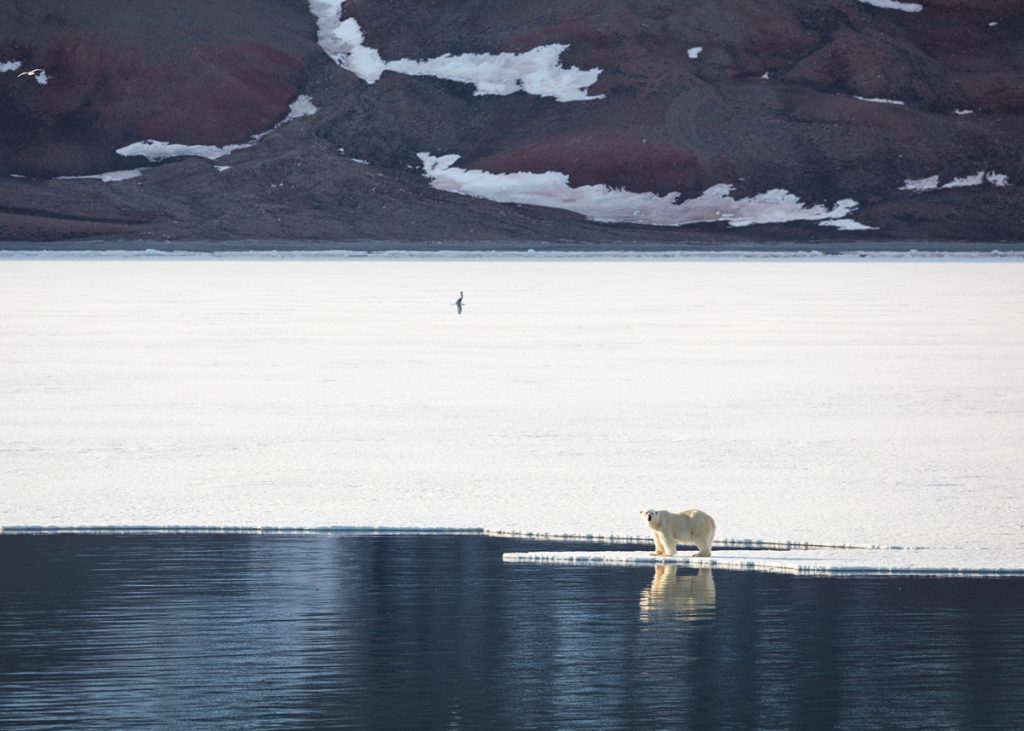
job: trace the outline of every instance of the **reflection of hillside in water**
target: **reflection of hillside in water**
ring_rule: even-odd
[[[710,567],[703,567],[694,575],[678,575],[676,565],[658,564],[655,568],[650,586],[642,591],[640,597],[640,619],[644,622],[656,621],[662,619],[673,619],[681,621],[692,621],[714,617],[716,597],[714,581]]]

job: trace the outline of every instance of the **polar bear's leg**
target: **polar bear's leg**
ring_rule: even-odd
[[[711,548],[714,535],[714,525],[712,524],[709,530],[702,535],[695,535],[695,542],[698,549],[697,553],[693,554],[694,557],[709,557],[711,554]]]
[[[652,531],[653,533],[655,545],[655,551],[649,555],[656,556],[660,556],[665,555],[665,547],[661,539],[661,533],[658,531]]]
[[[665,555],[670,556],[675,556],[677,548],[675,536],[667,531],[663,531],[661,537],[661,541],[665,550]]]

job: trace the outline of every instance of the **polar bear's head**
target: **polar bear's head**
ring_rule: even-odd
[[[649,526],[656,527],[660,522],[661,513],[665,511],[650,509],[641,512]]]

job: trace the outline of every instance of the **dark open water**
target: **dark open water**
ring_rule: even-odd
[[[1024,716],[1024,581],[1016,579],[827,579],[734,572],[653,571],[649,568],[502,564],[502,551],[579,547],[468,535],[2,535],[0,541],[0,726],[16,728],[233,727],[472,728],[1019,728]]]

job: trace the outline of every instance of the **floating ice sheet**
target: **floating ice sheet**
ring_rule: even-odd
[[[1024,566],[999,566],[977,561],[945,562],[942,552],[918,551],[897,551],[882,549],[808,549],[804,550],[788,550],[714,551],[711,557],[695,557],[686,552],[681,552],[672,557],[652,556],[649,551],[635,551],[625,550],[512,552],[503,554],[503,561],[510,563],[544,563],[602,565],[659,565],[670,564],[699,569],[712,568],[792,574],[850,576],[885,576],[908,575],[931,576],[1024,576]]]
[[[472,260],[435,262],[399,261],[411,254],[326,254],[334,263],[305,254],[180,256],[153,251],[134,257],[107,252],[73,260],[6,259],[0,269],[0,445],[0,526],[402,526],[422,529],[475,526],[505,535],[643,537],[642,508],[702,506],[719,522],[714,558],[751,560],[773,542],[790,550],[766,552],[765,559],[833,560],[890,571],[974,573],[1024,568],[1020,452],[1024,381],[1024,333],[1018,325],[1024,290],[1024,260],[966,260],[907,253],[890,262],[803,256],[767,261],[679,260],[590,261]],[[461,287],[473,305],[459,318],[450,304]],[[649,552],[650,538],[626,549]]]

